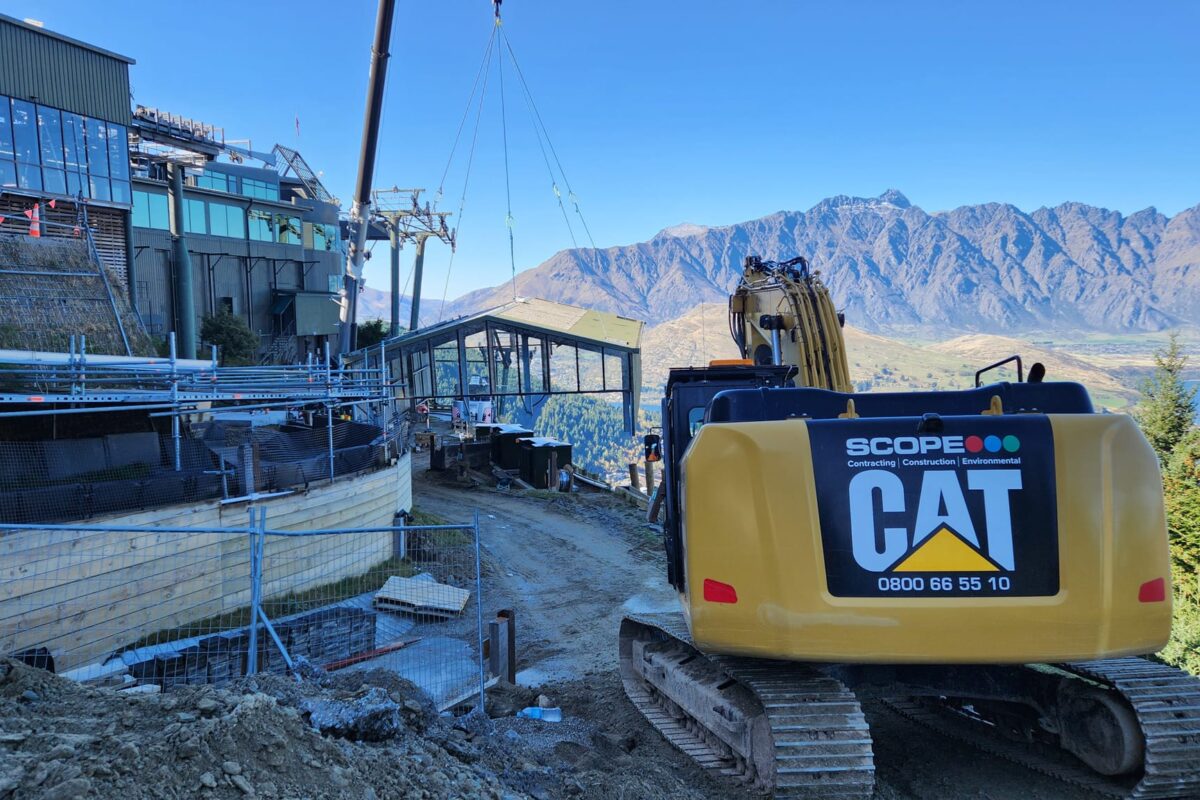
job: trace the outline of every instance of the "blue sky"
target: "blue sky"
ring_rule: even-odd
[[[634,243],[679,222],[726,225],[784,209],[805,209],[829,194],[875,195],[892,186],[929,211],[997,199],[1028,209],[1076,199],[1129,213],[1153,205],[1168,215],[1200,202],[1199,4],[1188,2],[784,2],[506,0],[505,27],[598,246]],[[353,190],[375,5],[371,0],[171,3],[79,0],[0,2],[0,11],[132,56],[135,101],[224,126],[229,137],[297,146],[336,195],[348,200]],[[399,0],[376,186],[422,186],[436,190],[492,27],[488,0]],[[494,72],[483,115],[449,296],[507,279],[509,272],[498,90]],[[506,72],[507,114],[517,270],[531,267],[570,244],[514,74]],[[430,245],[425,297],[441,297],[450,253]],[[451,168],[441,208],[458,211],[466,150]],[[382,249],[367,270],[368,284],[386,289],[386,256]]]

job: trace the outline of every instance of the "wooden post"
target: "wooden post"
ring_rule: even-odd
[[[629,471],[631,488],[635,491],[640,491],[640,481],[637,463],[631,463],[628,465]]]

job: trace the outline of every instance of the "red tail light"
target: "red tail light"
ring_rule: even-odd
[[[1138,600],[1143,603],[1162,602],[1166,600],[1166,588],[1165,579],[1161,577],[1142,584],[1139,589]]]
[[[703,580],[703,599],[709,602],[720,603],[737,603],[738,600],[735,588],[731,585],[710,579]]]

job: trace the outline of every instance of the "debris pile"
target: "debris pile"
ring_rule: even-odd
[[[180,685],[164,693],[125,692],[83,685],[12,660],[0,659],[0,800],[12,798],[198,798],[216,800],[312,798],[452,798],[612,800],[635,797],[659,800],[724,796],[622,703],[617,681],[591,678],[550,689],[540,706],[562,705],[562,723],[516,718],[520,708],[539,707],[538,691],[508,686],[488,694],[490,716],[442,717],[419,688],[387,670],[303,671],[304,681],[272,674],[239,679],[226,686]]]
[[[242,679],[224,690],[205,685],[181,687],[165,694],[125,693],[83,686],[16,662],[0,660],[0,797],[45,798],[53,800],[82,797],[308,798],[520,798],[525,795],[505,788],[486,768],[462,761],[438,741],[454,737],[443,722],[437,735],[424,735],[431,722],[442,723],[416,688],[391,674],[353,673],[301,684],[279,675]]]

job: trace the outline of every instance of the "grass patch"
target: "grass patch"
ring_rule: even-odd
[[[417,531],[410,533],[408,547],[416,556],[419,561],[433,560],[428,557],[441,550],[473,546],[474,540],[472,531],[468,528],[459,530]],[[414,526],[427,526],[456,524],[436,514],[414,508],[410,515],[410,524]]]
[[[262,608],[271,620],[302,613],[343,601],[362,594],[379,590],[390,576],[410,577],[423,570],[407,559],[393,557],[375,564],[360,574],[349,576],[302,591],[269,598],[262,601]],[[250,606],[246,605],[232,611],[191,622],[176,628],[159,631],[143,637],[121,651],[171,642],[198,636],[204,636],[248,626],[251,618]]]

